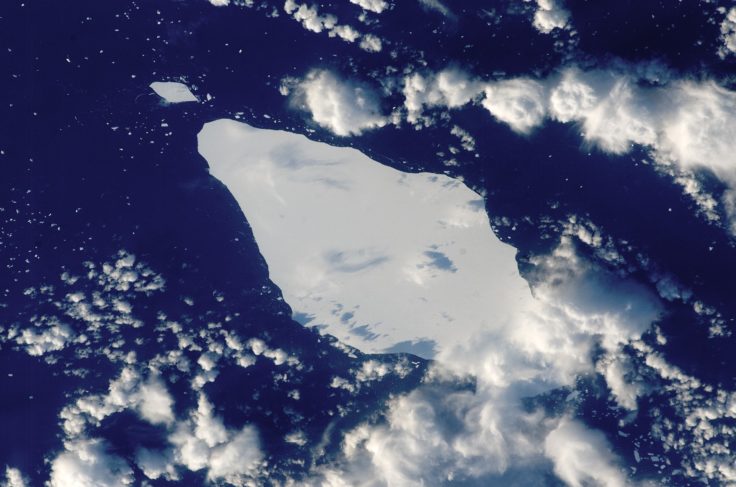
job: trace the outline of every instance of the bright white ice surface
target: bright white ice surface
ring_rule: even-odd
[[[406,351],[425,357],[464,341],[482,328],[500,328],[518,309],[525,309],[532,298],[527,283],[520,277],[514,257],[515,249],[497,239],[490,227],[482,198],[458,180],[435,174],[402,172],[378,163],[355,149],[334,147],[287,132],[257,129],[242,123],[223,119],[206,124],[199,135],[199,150],[209,163],[213,175],[226,185],[236,199],[252,227],[259,248],[268,263],[271,279],[280,287],[296,318],[311,325],[324,327],[324,331],[365,352]]]
[[[167,102],[169,103],[198,102],[197,98],[190,90],[187,86],[182,83],[176,82],[154,82],[149,85],[153,91]]]

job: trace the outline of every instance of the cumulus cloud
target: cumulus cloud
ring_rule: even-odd
[[[633,411],[637,410],[637,401],[639,396],[644,392],[643,384],[632,378],[633,370],[630,362],[627,356],[621,353],[608,354],[598,361],[596,365],[596,370],[603,376],[617,403],[621,407]]]
[[[482,102],[483,107],[487,109],[494,117],[510,126],[514,131],[525,134],[541,124],[544,119],[546,112],[545,106],[546,104],[544,87],[536,81],[528,79],[511,79],[488,84],[485,88],[485,97]]]
[[[137,452],[135,458],[136,464],[147,478],[154,480],[161,478],[172,480],[178,480],[179,476],[176,470],[172,453],[164,450],[164,452],[140,448]]]
[[[564,419],[547,436],[544,444],[545,454],[553,461],[555,474],[571,487],[580,487],[588,485],[594,485],[602,487],[624,487],[631,484],[626,478],[625,471],[619,465],[604,436],[573,420]]]
[[[551,82],[550,99],[550,111],[553,118],[563,122],[577,122],[582,126],[584,138],[607,152],[618,153],[627,152],[635,144],[651,148],[655,157],[660,160],[675,163],[687,169],[708,168],[725,181],[736,181],[736,127],[736,94],[710,82],[674,81],[661,87],[643,87],[638,83],[638,79],[629,75],[602,71],[584,72],[569,68],[562,73],[559,83]]]
[[[313,6],[311,7],[306,4],[299,4],[292,0],[286,0],[284,7],[285,12],[301,23],[304,28],[315,33],[319,33],[326,29],[330,30],[337,25],[337,19],[334,15],[328,14],[323,16],[319,14],[317,8]]]
[[[232,431],[225,427],[221,418],[214,415],[213,407],[204,394],[200,393],[197,409],[191,412],[188,420],[178,423],[169,439],[174,446],[173,459],[178,463],[193,471],[198,471],[207,468],[208,478],[215,480],[224,480],[233,485],[239,485],[241,481],[255,473],[263,457],[257,430],[252,425],[246,425],[238,431]],[[161,466],[154,471],[162,471]]]
[[[380,38],[372,34],[366,34],[362,36],[360,43],[360,47],[364,50],[368,52],[380,52],[382,49],[382,42]]]
[[[389,3],[384,0],[350,0],[350,2],[359,6],[363,9],[369,11],[376,13],[381,13],[389,7]]]
[[[318,33],[325,32],[331,37],[337,37],[347,42],[352,43],[361,38],[359,47],[368,52],[379,52],[382,47],[381,39],[376,36],[371,34],[363,35],[357,30],[351,26],[338,23],[338,19],[335,15],[329,14],[323,15],[319,13],[318,7],[314,5],[300,4],[293,0],[286,0],[284,4],[284,11],[302,24],[304,28],[312,32]],[[379,8],[384,4],[383,0],[360,0],[362,6],[369,6],[375,9]]]
[[[732,184],[736,183],[736,93],[727,90],[712,82],[698,83],[685,81],[676,83],[665,92],[673,108],[663,110],[661,121],[662,138],[653,144],[654,148],[675,161],[688,167],[705,167],[711,169],[721,178],[729,180]]]
[[[619,461],[602,434],[576,420],[521,406],[522,398],[546,392],[556,387],[571,386],[580,374],[595,373],[595,348],[600,347],[614,355],[625,345],[638,340],[659,314],[660,306],[655,295],[641,286],[604,269],[577,254],[571,241],[563,239],[553,253],[537,256],[534,263],[537,269],[531,282],[536,300],[500,329],[478,332],[462,345],[441,351],[423,385],[409,394],[391,401],[384,424],[359,426],[344,436],[341,462],[315,470],[311,485],[372,485],[439,486],[454,482],[476,485],[541,485],[551,460],[556,475],[570,485],[622,486],[636,484],[619,466]],[[453,388],[448,384],[471,373],[475,380],[473,389]]]
[[[599,146],[605,151],[618,154],[626,152],[635,144],[650,145],[656,142],[657,136],[653,116],[641,93],[637,88],[635,81],[626,77],[612,77],[599,73],[594,73],[590,76],[572,71],[564,74],[560,86],[553,88],[550,100],[554,99],[554,107],[561,110],[552,114],[562,121],[579,121],[582,125],[585,139]]]
[[[253,471],[260,461],[262,456],[258,434],[254,427],[248,426],[237,432],[226,442],[213,450],[210,457],[208,476],[212,479],[222,479],[235,486],[239,479],[248,475]]]
[[[15,338],[16,343],[25,347],[27,354],[34,356],[41,356],[47,353],[62,350],[66,347],[67,343],[74,338],[74,334],[70,327],[64,324],[59,323],[55,323],[39,332],[32,328],[28,328],[21,331],[19,335]]]
[[[564,71],[558,81],[549,79],[550,90],[549,103],[551,117],[563,122],[574,122],[581,126],[584,140],[608,153],[621,154],[629,151],[636,145],[648,148],[655,161],[676,166],[682,173],[673,175],[677,181],[684,183],[684,191],[692,195],[710,220],[715,220],[713,199],[702,193],[692,179],[691,172],[706,169],[711,171],[732,189],[736,187],[736,94],[710,81],[675,80],[660,86],[642,86],[635,75],[608,71],[583,72],[572,68]],[[728,191],[722,201],[728,216]]]
[[[228,6],[230,2],[230,0],[209,0],[209,1],[212,5],[220,7],[221,6]]]
[[[460,107],[468,103],[481,93],[483,89],[483,85],[466,73],[456,69],[450,68],[435,74],[424,76],[418,73],[407,76],[404,80],[403,93],[405,100],[404,104],[407,111],[407,120],[411,123],[423,122],[430,125],[431,120],[423,116],[424,108],[440,107],[455,108]]]
[[[60,414],[65,432],[69,437],[75,437],[83,434],[88,424],[97,424],[110,415],[129,409],[137,410],[141,417],[153,424],[169,424],[174,420],[173,401],[164,384],[157,376],[151,375],[145,382],[136,370],[130,367],[125,367],[121,372],[119,376],[110,382],[107,394],[92,394],[80,397],[73,403],[65,407]]]
[[[297,82],[293,89],[285,92],[292,95],[292,99],[310,113],[313,120],[321,126],[340,136],[359,135],[364,131],[384,126],[387,122],[387,118],[382,115],[378,97],[371,89],[363,85],[340,79],[330,71],[314,71],[304,79]]]
[[[6,467],[5,474],[5,479],[1,484],[0,482],[0,487],[25,487],[28,485],[25,479],[20,471],[16,468]]]
[[[544,79],[514,78],[486,82],[456,69],[448,69],[435,74],[415,73],[405,76],[402,88],[407,121],[419,127],[430,125],[435,121],[425,112],[433,108],[457,108],[470,103],[479,103],[496,119],[522,134],[528,134],[549,119],[579,125],[584,142],[607,153],[622,154],[637,146],[646,148],[655,161],[673,169],[666,169],[699,206],[702,214],[712,221],[718,220],[714,199],[703,192],[693,177],[694,171],[709,170],[730,187],[722,202],[722,208],[729,216],[733,207],[730,195],[736,188],[736,93],[713,82],[669,79],[667,73],[654,66],[619,67],[614,69],[584,71],[572,66]]]
[[[537,8],[534,15],[533,22],[534,27],[540,32],[545,34],[549,34],[555,29],[563,29],[567,27],[569,22],[570,14],[567,10],[560,6],[559,0],[536,0]]]
[[[352,27],[345,25],[339,25],[331,29],[328,35],[331,37],[335,37],[336,36],[348,42],[353,42],[359,38],[360,38],[360,33]]]
[[[65,450],[56,457],[51,463],[51,474],[49,482],[50,487],[119,487],[134,484],[133,472],[129,465],[121,458],[108,452],[104,443],[96,438],[89,440],[82,440],[68,444]]]
[[[736,54],[736,7],[732,7],[726,14],[720,26],[722,45],[719,51],[719,55],[723,58],[729,55]]]

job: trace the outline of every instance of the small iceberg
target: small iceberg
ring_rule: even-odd
[[[198,98],[194,95],[188,87],[182,83],[178,82],[154,82],[149,85],[151,89],[168,103],[199,102]]]

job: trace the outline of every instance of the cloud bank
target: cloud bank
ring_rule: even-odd
[[[354,135],[404,120],[417,128],[435,125],[438,114],[475,104],[485,108],[492,117],[521,135],[528,136],[550,120],[578,125],[582,139],[589,146],[610,154],[623,155],[638,146],[647,149],[655,162],[676,169],[675,179],[699,205],[706,216],[715,222],[718,218],[713,198],[703,193],[691,174],[704,170],[710,171],[730,188],[721,202],[721,208],[733,221],[736,189],[736,93],[713,82],[669,78],[666,72],[652,65],[585,71],[573,66],[565,68],[545,79],[525,77],[486,81],[455,68],[449,68],[436,73],[411,73],[399,80],[404,101],[403,106],[389,117],[379,115],[377,93],[369,96],[351,81],[341,80],[326,72],[313,73],[297,84],[302,87],[298,99],[304,99],[303,93],[310,93],[309,101],[303,105],[317,123],[341,136]],[[348,103],[352,96],[358,103]]]

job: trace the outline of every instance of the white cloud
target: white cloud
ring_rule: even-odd
[[[381,13],[389,7],[389,3],[384,0],[350,0],[351,3],[358,5],[363,9],[376,13]]]
[[[514,79],[490,83],[485,88],[485,97],[482,101],[482,105],[498,120],[509,125],[514,131],[525,134],[540,125],[544,120],[546,112],[546,103],[544,87],[538,82],[528,79]]]
[[[284,6],[285,12],[301,23],[305,29],[316,33],[320,33],[324,30],[330,30],[337,25],[337,19],[334,15],[328,14],[323,16],[318,13],[317,7],[311,7],[306,4],[299,4],[292,0],[286,0]]]
[[[284,7],[285,12],[301,23],[304,28],[312,32],[318,33],[325,32],[331,37],[337,37],[347,42],[352,43],[360,39],[359,47],[368,52],[379,52],[382,47],[382,43],[379,37],[372,34],[363,35],[356,29],[351,26],[339,24],[338,19],[335,15],[329,14],[321,15],[317,7],[298,3],[294,0],[285,0]],[[357,0],[352,3],[360,3],[361,6],[370,6],[377,9],[382,4],[387,5],[381,0]]]
[[[593,109],[598,102],[598,98],[596,92],[590,84],[583,81],[581,72],[575,69],[568,69],[563,72],[560,81],[550,90],[549,101],[550,113],[553,118],[565,123],[574,121],[582,118],[584,114]]]
[[[161,452],[142,448],[137,451],[135,458],[135,463],[141,470],[146,477],[153,480],[163,478],[170,480],[178,480],[179,477],[175,467],[173,457],[167,452]]]
[[[228,6],[230,2],[230,0],[209,0],[209,1],[212,5],[220,7],[221,6]]]
[[[460,127],[456,125],[451,128],[451,134],[457,137],[460,141],[463,148],[464,149],[469,152],[474,152],[476,148],[476,142],[470,133]]]
[[[446,5],[439,0],[419,0],[420,4],[429,9],[437,12],[446,17],[453,17],[452,13],[446,6]]]
[[[666,164],[673,164],[681,170],[673,175],[676,181],[684,182],[684,190],[693,196],[708,219],[716,220],[713,198],[698,189],[688,174],[703,169],[710,170],[732,189],[736,187],[736,94],[710,81],[697,82],[685,80],[673,81],[661,86],[642,87],[632,75],[601,71],[583,72],[572,68],[562,72],[559,83],[550,78],[550,110],[552,117],[563,122],[575,122],[581,125],[583,139],[607,152],[618,154],[630,151],[634,145],[647,147],[656,161]],[[724,207],[728,211],[728,200],[724,199]]]
[[[119,376],[110,382],[107,395],[93,394],[80,397],[73,403],[65,407],[60,414],[65,432],[69,437],[76,437],[83,434],[88,423],[97,424],[104,419],[109,416],[127,409],[136,409],[142,418],[154,424],[169,424],[174,420],[173,407],[174,402],[162,381],[154,375],[149,376],[148,380],[144,382],[137,371],[130,367],[122,369]]]
[[[534,15],[533,24],[536,29],[541,33],[548,34],[555,29],[563,29],[567,27],[569,22],[570,14],[567,10],[561,7],[558,0],[536,0],[537,8]]]
[[[25,487],[28,485],[25,479],[20,471],[16,468],[6,467],[5,474],[5,479],[1,484],[0,482],[0,487]]]
[[[101,440],[93,439],[91,440],[82,440],[68,444],[65,451],[59,454],[51,463],[51,476],[49,482],[50,487],[120,487],[133,484],[133,472],[129,465],[121,458],[106,451],[105,445]]]
[[[372,34],[366,34],[362,36],[360,44],[360,48],[368,52],[380,52],[382,49],[382,42],[380,38]]]
[[[215,480],[224,480],[232,485],[241,485],[241,481],[255,474],[263,457],[257,430],[252,425],[246,425],[238,431],[227,430],[220,418],[214,415],[213,407],[204,394],[200,393],[197,409],[191,412],[189,419],[178,424],[169,439],[174,446],[174,459],[176,463],[183,465],[190,470],[197,471],[207,468],[208,478]],[[158,467],[158,471],[163,469]]]
[[[449,68],[436,74],[425,76],[417,73],[407,76],[404,80],[403,92],[405,99],[404,105],[407,110],[407,120],[411,123],[423,122],[427,124],[432,122],[422,115],[424,108],[442,107],[457,108],[467,104],[482,92],[484,86],[466,73],[453,68]]]
[[[254,472],[261,460],[262,456],[258,434],[254,427],[246,426],[241,430],[234,434],[229,441],[215,448],[212,452],[210,457],[208,475],[212,479],[222,479],[235,486],[240,478],[247,476]]]
[[[697,188],[692,173],[706,168],[736,191],[736,94],[710,81],[671,80],[656,66],[631,66],[607,70],[582,71],[575,67],[565,68],[559,73],[539,81],[526,78],[515,78],[497,81],[482,81],[457,70],[446,70],[436,74],[413,73],[404,78],[403,90],[407,121],[418,126],[431,125],[434,121],[424,113],[425,108],[457,108],[472,102],[480,102],[496,119],[522,134],[527,134],[550,118],[565,123],[575,123],[581,127],[581,136],[590,145],[612,154],[624,154],[637,145],[648,149],[654,161],[677,168],[669,171],[699,206],[703,215],[713,222],[718,220],[714,199]],[[727,192],[722,203],[727,212],[731,207]]]
[[[736,93],[727,90],[713,83],[678,82],[667,89],[665,95],[673,108],[661,110],[661,130],[664,136],[653,144],[655,150],[669,156],[678,163],[687,167],[704,167],[713,170],[716,175],[732,184],[736,184]]]
[[[563,122],[576,122],[581,124],[584,138],[607,152],[622,153],[629,151],[634,144],[650,147],[658,160],[674,162],[686,169],[709,168],[725,181],[736,181],[736,94],[710,82],[673,81],[664,86],[648,88],[639,86],[637,79],[627,75],[601,71],[585,72],[573,69],[563,71],[558,84],[551,80],[550,109],[553,117]]]
[[[594,485],[602,487],[624,487],[630,485],[623,468],[618,465],[618,461],[612,452],[604,436],[600,433],[589,429],[580,423],[573,420],[563,419],[557,427],[547,436],[544,446],[546,455],[553,461],[555,473],[571,487],[581,487],[589,485]]]
[[[696,170],[709,169],[732,188],[736,190],[736,94],[710,81],[668,80],[665,74],[650,65],[606,70],[583,71],[574,67],[565,68],[560,73],[539,81],[523,78],[516,78],[497,81],[482,81],[457,70],[446,70],[433,75],[412,74],[405,77],[403,91],[408,122],[419,125],[433,123],[423,112],[426,107],[456,108],[477,100],[498,120],[509,125],[515,131],[526,134],[549,118],[565,123],[579,123],[584,141],[610,153],[623,155],[637,145],[648,148],[657,162],[674,164],[687,174]],[[688,183],[684,189],[694,196],[708,218],[713,220],[712,200]],[[686,177],[676,173],[674,177]]]
[[[732,7],[726,14],[720,26],[721,36],[723,44],[719,50],[719,55],[723,58],[729,55],[736,54],[736,7]]]
[[[348,42],[353,42],[359,38],[360,38],[360,33],[352,27],[345,25],[339,25],[330,30],[328,36],[332,37],[336,36]]]
[[[178,82],[154,82],[149,85],[153,91],[167,102],[169,103],[198,102],[198,99],[185,84]]]
[[[643,387],[641,383],[628,377],[633,373],[632,367],[626,355],[622,353],[609,354],[600,359],[596,365],[596,369],[603,376],[612,392],[617,404],[621,407],[633,411],[637,410],[637,399],[643,392]]]
[[[733,423],[736,418],[736,392],[712,385],[686,373],[678,367],[669,363],[662,354],[642,341],[632,343],[637,354],[632,358],[645,374],[655,373],[655,385],[649,392],[656,398],[648,413],[653,420],[650,436],[657,446],[681,459],[680,467],[673,472],[672,485],[708,484],[729,485],[736,483],[736,469],[733,465],[731,446],[736,438],[736,428]],[[640,455],[640,460],[650,463],[656,468],[664,468],[664,460],[656,456]],[[657,344],[661,346],[667,342],[657,329]]]
[[[36,356],[41,356],[49,352],[64,350],[68,342],[74,338],[74,333],[68,325],[56,323],[38,333],[34,328],[23,329],[15,339],[16,343],[25,346],[26,351],[29,355]]]
[[[139,404],[138,407],[142,417],[153,424],[169,424],[174,420],[173,407],[173,400],[162,381],[156,377],[152,377],[145,383],[141,384],[137,392]]]
[[[316,123],[340,136],[359,135],[361,132],[383,126],[387,123],[387,119],[382,115],[377,95],[367,87],[339,79],[333,74],[327,71],[315,71],[299,82],[293,95],[293,99],[299,103],[309,112]]]

